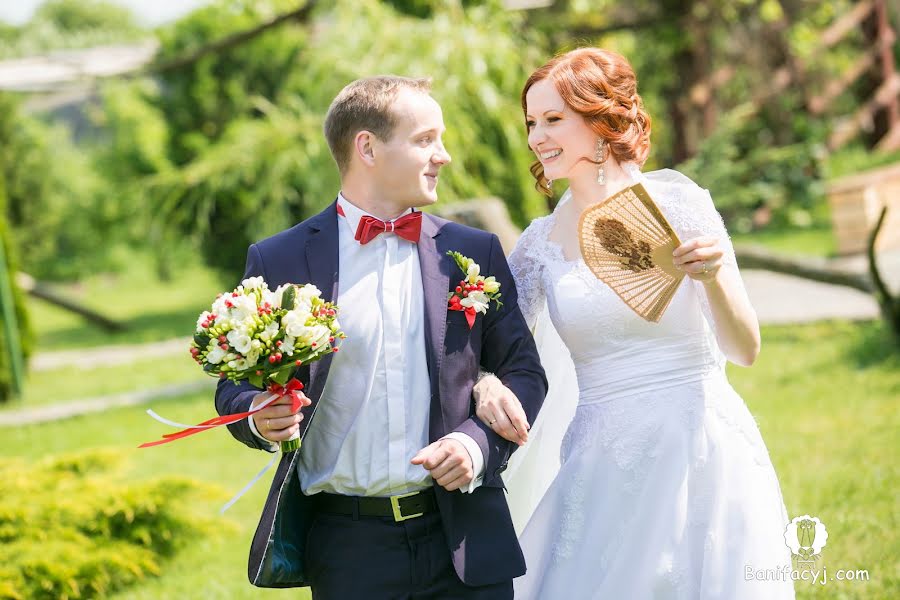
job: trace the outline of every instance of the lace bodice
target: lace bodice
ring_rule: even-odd
[[[584,396],[594,389],[606,395],[627,388],[633,390],[635,373],[648,384],[668,382],[687,373],[694,375],[724,366],[724,357],[716,345],[714,324],[702,285],[686,277],[659,323],[648,322],[639,317],[605,284],[596,278],[581,258],[571,261],[566,259],[560,246],[549,239],[556,217],[556,212],[534,220],[522,235],[510,257],[510,265],[516,281],[520,307],[529,325],[533,327],[546,302],[553,324],[569,350],[579,376],[579,386]],[[642,175],[635,165],[625,165],[633,180],[642,182],[682,241],[704,235],[719,237],[726,247],[726,264],[736,267],[733,250],[722,220],[715,208],[708,192],[680,173],[670,169]],[[565,193],[559,207],[569,200],[570,192]]]

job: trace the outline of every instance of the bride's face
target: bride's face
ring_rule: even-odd
[[[526,120],[529,146],[543,165],[545,177],[549,180],[568,179],[578,176],[583,171],[585,175],[593,173],[597,169],[589,160],[595,159],[598,136],[592,131],[583,117],[568,106],[548,78],[534,84],[526,93]]]

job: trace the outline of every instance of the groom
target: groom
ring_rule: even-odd
[[[271,289],[286,282],[316,284],[324,299],[338,302],[341,327],[347,337],[336,354],[298,370],[309,403],[294,415],[288,401],[266,407],[229,429],[238,440],[254,448],[271,450],[298,430],[304,439],[300,450],[282,456],[251,547],[249,579],[261,587],[311,586],[315,600],[414,598],[512,599],[512,580],[526,571],[512,525],[501,476],[514,447],[473,414],[472,389],[481,369],[494,373],[518,398],[533,423],[548,387],[534,343],[518,307],[514,283],[497,237],[420,212],[416,208],[436,202],[439,170],[451,160],[442,143],[443,119],[427,80],[387,76],[358,80],[344,88],[329,107],[324,132],[341,175],[341,194],[321,213],[249,248],[245,277],[263,276]],[[471,329],[464,312],[448,310],[448,296],[465,276],[447,254],[451,249],[470,257],[501,284],[503,305],[478,315]],[[216,392],[216,408],[221,415],[245,411],[259,401],[257,388],[222,380]]]

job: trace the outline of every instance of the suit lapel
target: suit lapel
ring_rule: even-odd
[[[305,252],[310,282],[318,287],[326,301],[336,302],[339,290],[339,257],[338,252],[339,242],[337,224],[337,202],[335,202],[308,222],[308,226],[312,229],[306,243]],[[307,393],[310,398],[318,400],[327,378],[333,356],[329,355],[315,362],[310,365],[310,388]]]
[[[426,357],[431,384],[430,438],[434,440],[441,436],[446,430],[445,424],[447,420],[440,405],[440,372],[446,333],[447,299],[450,277],[449,264],[450,258],[443,247],[440,226],[434,218],[426,213],[423,217],[419,245],[419,258],[423,289]]]

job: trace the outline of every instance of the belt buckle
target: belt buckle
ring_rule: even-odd
[[[404,498],[411,497],[419,494],[422,492],[418,491],[390,497],[390,501],[395,522],[401,522],[410,519],[419,517],[424,515],[424,512],[417,513],[409,515],[403,515],[401,511],[399,501]]]

